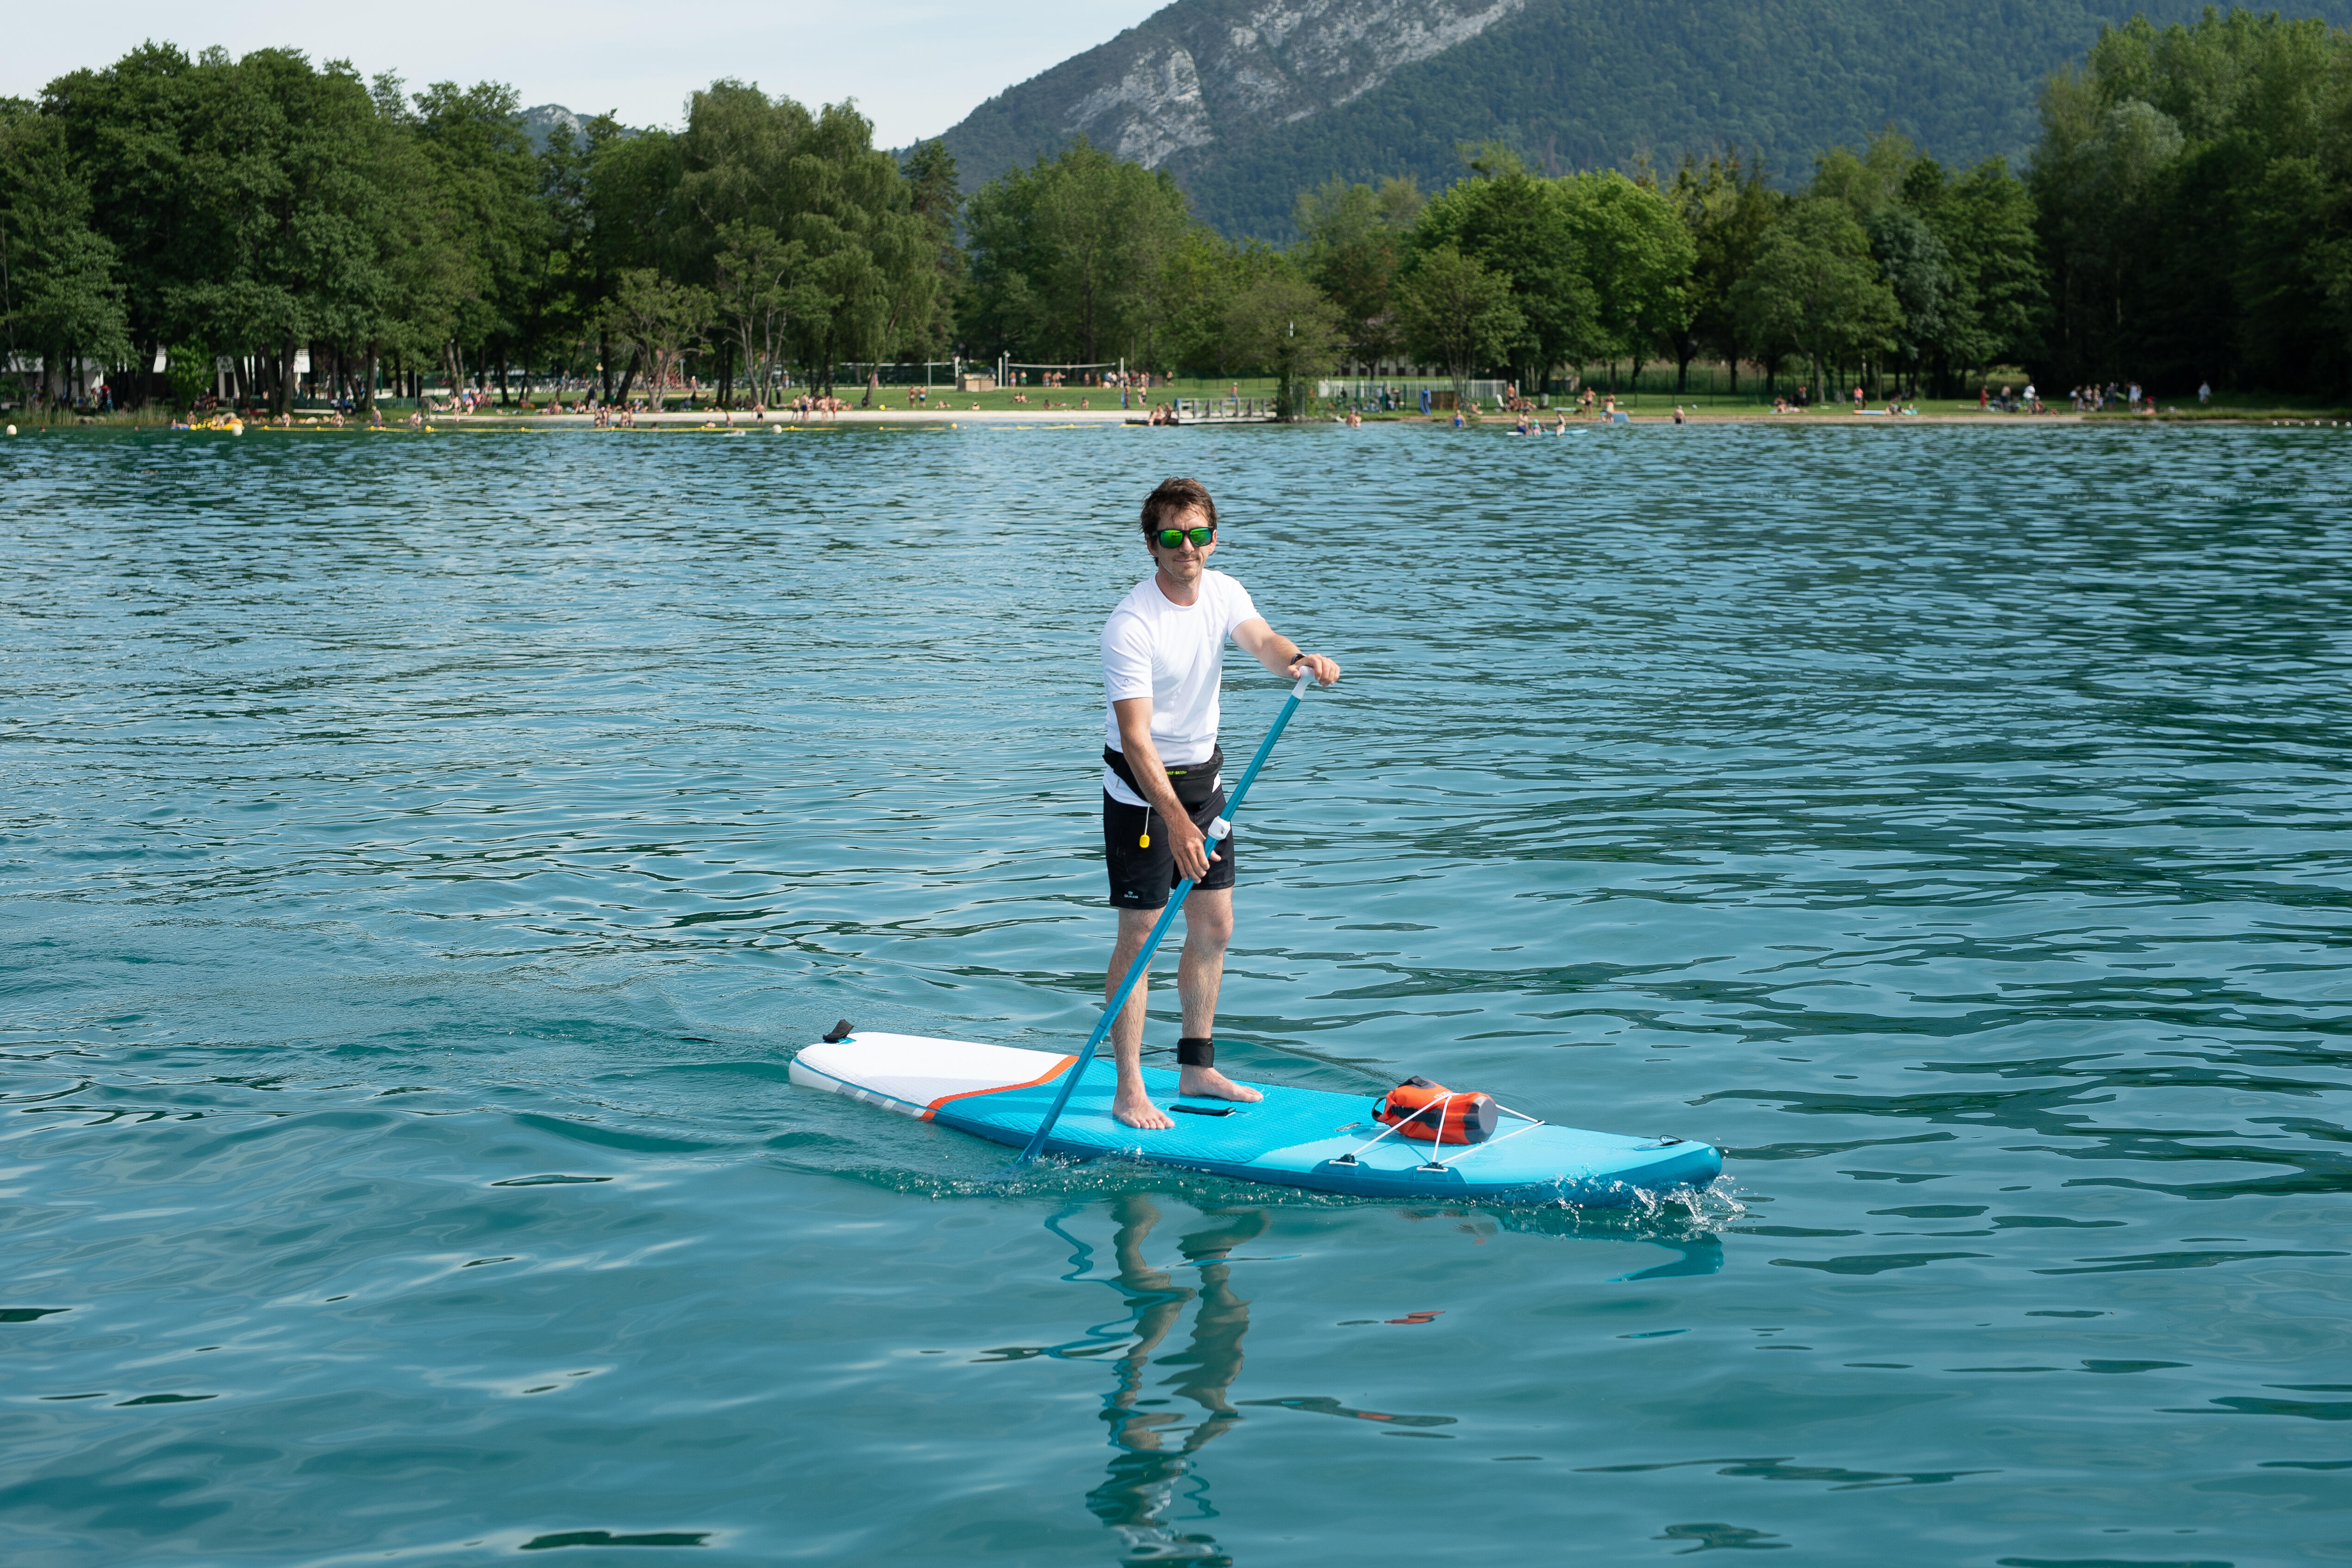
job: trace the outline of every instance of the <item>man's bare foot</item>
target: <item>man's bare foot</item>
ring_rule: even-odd
[[[1115,1095],[1112,1111],[1115,1118],[1126,1125],[1143,1130],[1159,1130],[1173,1126],[1171,1118],[1155,1105],[1139,1085],[1132,1087],[1122,1085]]]
[[[1180,1071],[1180,1093],[1186,1096],[1213,1098],[1245,1103],[1261,1101],[1263,1097],[1258,1090],[1233,1082],[1213,1067],[1186,1066]]]

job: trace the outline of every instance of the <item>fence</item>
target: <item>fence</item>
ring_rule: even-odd
[[[1029,363],[999,360],[999,386],[1058,389],[1090,386],[1108,386],[1128,379],[1125,361],[1096,362]],[[1059,383],[1048,382],[1047,376],[1060,376]]]
[[[836,367],[836,386],[864,386],[871,374],[883,385],[952,385],[963,361],[947,361],[894,362],[844,362]]]
[[[1443,406],[1451,407],[1454,383],[1447,378],[1349,378],[1321,380],[1317,384],[1317,396],[1326,399],[1339,399],[1367,405],[1376,405],[1384,387],[1393,395],[1396,406],[1417,410],[1422,391],[1444,393]],[[1467,394],[1475,402],[1500,407],[1510,383],[1501,380],[1473,380],[1466,382]],[[1433,398],[1433,406],[1439,406],[1439,400]]]
[[[1186,421],[1268,421],[1276,418],[1276,399],[1227,396],[1215,398],[1176,398],[1175,402],[1180,419]]]

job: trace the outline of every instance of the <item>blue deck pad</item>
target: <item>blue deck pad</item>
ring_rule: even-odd
[[[1385,1127],[1372,1116],[1381,1097],[1256,1083],[1265,1099],[1247,1104],[1178,1095],[1178,1072],[1147,1066],[1143,1078],[1157,1104],[1230,1112],[1223,1116],[1173,1113],[1174,1126],[1155,1132],[1129,1127],[1110,1116],[1116,1077],[1109,1062],[1098,1062],[1083,1077],[1045,1145],[1046,1152],[1079,1157],[1115,1156],[1336,1193],[1379,1197],[1608,1207],[1711,1180],[1722,1169],[1720,1151],[1703,1144],[1625,1136],[1544,1124],[1520,1133],[1528,1124],[1507,1115],[1495,1139],[1482,1145],[1433,1145],[1395,1133],[1364,1148]],[[946,1125],[1018,1148],[1032,1137],[1060,1086],[1058,1075],[1036,1085],[960,1097],[938,1108],[932,1118]],[[1447,1162],[1442,1171],[1424,1168],[1433,1159]],[[1353,1165],[1335,1163],[1357,1151]]]

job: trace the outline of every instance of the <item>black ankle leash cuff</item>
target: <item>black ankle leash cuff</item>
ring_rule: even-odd
[[[1213,1066],[1214,1060],[1214,1046],[1212,1039],[1199,1037],[1180,1038],[1176,1050],[1179,1066]]]

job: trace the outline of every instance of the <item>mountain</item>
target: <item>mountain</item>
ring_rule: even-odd
[[[1166,167],[1192,196],[1197,213],[1228,235],[1287,239],[1295,195],[1335,173],[1358,181],[1409,172],[1433,189],[1461,172],[1460,144],[1501,140],[1546,172],[1630,165],[1644,157],[1668,167],[1685,152],[1730,145],[1759,152],[1781,183],[1801,181],[1816,152],[1893,127],[1947,163],[2027,154],[2038,134],[2036,91],[2048,73],[2079,58],[2104,26],[2143,13],[2160,24],[2194,19],[2204,0],[1976,0],[1971,4],[1895,5],[1883,0],[1177,0],[1131,29],[990,99],[945,134],[966,191],[1078,135],[1150,167]],[[2291,13],[2352,21],[2352,0],[2292,0]]]
[[[584,125],[582,119],[564,106],[550,103],[530,108],[523,111],[524,127],[535,152],[543,153],[552,131],[560,125],[577,136]]]

